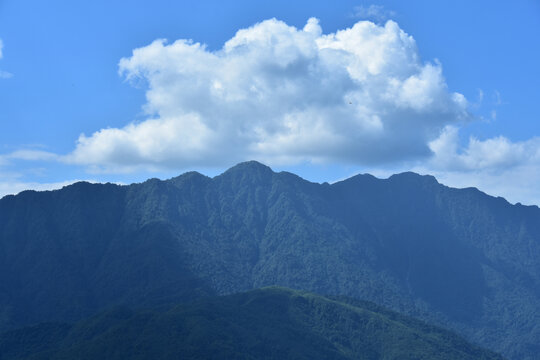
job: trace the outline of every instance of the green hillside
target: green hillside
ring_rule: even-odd
[[[164,359],[403,359],[460,359],[503,359],[500,356],[472,345],[454,334],[398,314],[384,310],[373,304],[365,303],[352,304],[305,292],[273,287],[222,297],[214,297],[188,305],[177,306],[167,311],[133,311],[126,308],[117,308],[72,325],[51,324],[5,333],[0,340],[0,359]],[[44,346],[42,338],[48,338]]]

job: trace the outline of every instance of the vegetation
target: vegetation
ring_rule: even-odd
[[[475,189],[451,189],[439,184],[433,177],[407,173],[380,180],[368,175],[360,175],[332,185],[310,183],[290,173],[276,173],[256,162],[243,163],[212,179],[197,173],[188,173],[166,181],[152,179],[140,184],[125,186],[78,183],[58,191],[38,192],[29,191],[0,199],[0,329],[6,330],[47,321],[73,322],[115,305],[135,307],[159,307],[218,294],[230,294],[271,285],[303,289],[325,295],[340,295],[367,300],[435,324],[451,328],[472,341],[502,353],[512,359],[534,359],[540,351],[540,209],[510,204],[503,199],[490,197]]]
[[[51,324],[23,329],[0,336],[0,359],[82,359],[280,359],[460,359],[503,359],[498,355],[474,346],[452,333],[388,311],[383,311],[373,304],[354,305],[308,293],[273,287],[224,297],[215,297],[187,305],[180,305],[166,311],[133,311],[126,308],[116,308],[73,325]],[[49,339],[44,346],[41,337]]]

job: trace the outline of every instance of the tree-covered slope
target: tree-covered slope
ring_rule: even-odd
[[[197,173],[188,173],[166,181],[153,179],[141,184],[123,186],[80,183],[52,192],[26,192],[0,199],[0,328],[6,329],[44,321],[73,321],[116,304],[147,306],[171,303],[213,294],[228,294],[271,285],[287,286],[321,293],[365,299],[455,330],[472,340],[515,359],[537,359],[540,352],[540,214],[539,208],[508,204],[504,199],[490,197],[475,189],[452,189],[439,184],[433,177],[404,173],[383,180],[367,175],[360,175],[332,185],[310,183],[290,173],[274,173],[270,168],[255,162],[241,163],[213,179]]]
[[[116,308],[72,325],[62,324],[46,324],[8,332],[0,336],[0,360],[25,359],[186,359],[323,359],[427,359],[434,360],[503,359],[496,354],[472,345],[453,333],[383,309],[373,304],[325,298],[314,294],[273,287],[222,297],[214,297],[186,305],[180,305],[166,311],[133,311],[126,308]]]

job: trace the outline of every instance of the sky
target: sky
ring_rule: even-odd
[[[512,2],[474,1],[272,1],[122,1],[0,0],[0,197],[27,189],[43,190],[56,189],[79,180],[130,184],[154,177],[166,179],[194,169],[211,177],[244,160],[258,160],[278,171],[291,171],[313,182],[335,182],[362,172],[384,178],[406,170],[435,175],[441,184],[456,187],[477,187],[485,193],[528,205],[540,205],[540,25],[540,1],[518,0]]]

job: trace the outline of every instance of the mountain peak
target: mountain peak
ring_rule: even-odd
[[[178,187],[180,187],[186,184],[187,183],[201,183],[205,182],[210,181],[210,178],[196,171],[190,171],[175,177],[174,177],[168,180],[167,181],[173,184]]]
[[[269,177],[274,173],[271,168],[257,161],[252,160],[250,161],[242,162],[230,168],[220,175],[218,176],[221,177],[235,176],[241,175],[242,177],[247,176],[265,177]]]
[[[395,174],[389,177],[388,180],[393,181],[397,180],[404,181],[421,181],[427,183],[439,184],[439,183],[435,177],[431,175],[422,175],[414,172],[408,171],[409,172],[398,173],[400,174]]]
[[[226,172],[233,170],[236,171],[240,170],[241,171],[256,171],[261,172],[259,171],[268,172],[273,172],[271,168],[259,162],[254,160],[250,160],[250,161],[241,162],[227,170]]]

